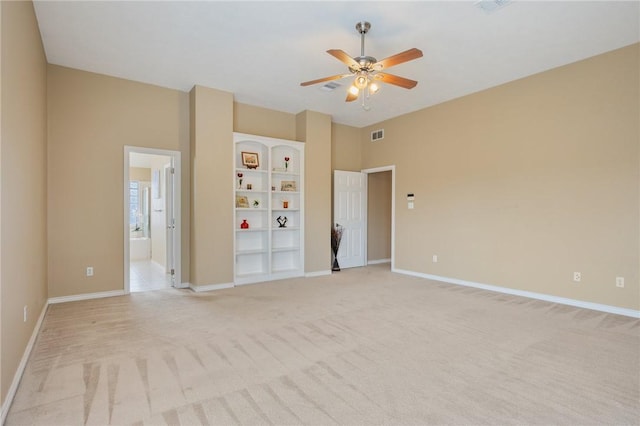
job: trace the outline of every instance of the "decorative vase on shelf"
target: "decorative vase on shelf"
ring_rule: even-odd
[[[248,224],[246,219],[243,219],[242,223],[240,224],[240,228],[243,229],[249,229],[249,224]]]
[[[289,163],[290,157],[286,156],[285,158],[284,156],[285,164],[284,162],[285,166],[285,172],[288,172]]]
[[[238,189],[242,189],[243,175],[243,173],[237,173],[238,181]]]

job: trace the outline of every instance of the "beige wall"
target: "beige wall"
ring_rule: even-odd
[[[125,145],[181,151],[182,162],[182,281],[188,280],[189,190],[189,164],[188,93],[57,66],[48,65],[48,116],[49,120],[48,197],[49,297],[55,297],[123,289],[123,158]],[[94,266],[94,277],[85,277],[86,266]]]
[[[305,273],[320,273],[329,271],[331,267],[330,235],[332,214],[331,205],[332,196],[331,189],[331,118],[327,115],[311,111],[303,111],[296,116],[296,124],[297,140],[305,142]]]
[[[639,48],[638,44],[539,74],[362,129],[363,167],[369,168],[396,164],[396,268],[633,309],[640,309],[639,254]],[[385,140],[370,145],[365,138],[374,128],[385,128]],[[405,197],[408,192],[416,193],[415,210],[407,210]],[[626,288],[615,288],[615,276],[625,276]],[[582,273],[582,282],[571,281],[574,270]],[[440,256],[438,263],[431,263],[432,254]]]
[[[233,199],[232,195],[233,179],[233,94],[205,87],[195,86],[190,93],[191,111],[191,138],[192,172],[191,181],[192,201],[191,256],[191,284],[195,286],[226,284],[233,282]]]
[[[135,167],[129,167],[129,177],[130,181],[134,181],[151,182],[151,168]]]
[[[368,213],[367,220],[367,261],[371,261],[391,259],[391,214],[392,184],[392,171],[371,173],[367,175],[368,181],[367,209]]]
[[[332,123],[331,136],[331,141],[332,147],[331,151],[332,159],[332,170],[353,171],[358,171],[362,170],[362,152],[363,146],[361,139],[360,129],[345,125]]]
[[[1,112],[1,188],[2,206],[0,227],[1,243],[1,329],[0,376],[1,398],[4,402],[22,356],[47,299],[46,194],[47,190],[46,179],[46,62],[32,2],[1,2]],[[28,308],[28,321],[23,322],[23,306]]]
[[[234,104],[233,119],[233,131],[236,132],[264,136],[289,140],[295,140],[296,136],[296,115],[235,102]]]

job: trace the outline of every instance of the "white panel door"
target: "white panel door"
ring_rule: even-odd
[[[366,215],[366,174],[357,172],[336,171],[334,173],[334,225],[338,224],[344,227],[342,239],[337,256],[340,267],[344,268],[364,266],[366,262]]]

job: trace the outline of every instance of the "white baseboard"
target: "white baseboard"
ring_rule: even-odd
[[[519,296],[561,304],[615,314],[636,318],[640,318],[640,310],[636,310],[601,304],[539,293],[480,283],[453,278],[445,277],[406,270],[398,269],[393,269],[393,272],[438,281],[459,285]]]
[[[122,290],[112,290],[114,291],[109,291],[93,293],[82,294],[50,298],[48,300],[48,304],[54,304],[67,302],[84,300],[101,298],[108,297],[121,296],[127,294]]]
[[[204,292],[208,291],[226,289],[235,287],[234,283],[223,283],[221,284],[216,284],[197,286],[190,284],[189,283],[189,288],[196,292]]]
[[[317,271],[305,273],[305,275],[304,275],[306,278],[322,276],[329,275],[331,275],[331,270],[325,270],[321,271]]]
[[[13,380],[2,405],[0,417],[0,425],[3,425],[6,419],[7,414],[15,396],[19,384],[23,375],[26,365],[34,346],[38,334],[41,328],[48,306],[48,301],[43,307],[24,352],[14,376]]]
[[[367,264],[370,265],[378,264],[389,263],[391,262],[391,259],[389,258],[385,259],[369,260],[368,260]]]
[[[173,288],[178,289],[191,289],[191,284],[187,282],[183,282],[178,285],[173,287]]]

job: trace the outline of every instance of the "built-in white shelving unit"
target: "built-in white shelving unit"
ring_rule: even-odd
[[[299,142],[239,133],[234,133],[234,234],[234,252],[235,256],[234,275],[236,285],[300,276],[304,275],[304,144]],[[248,228],[243,228],[243,222],[248,223]]]

